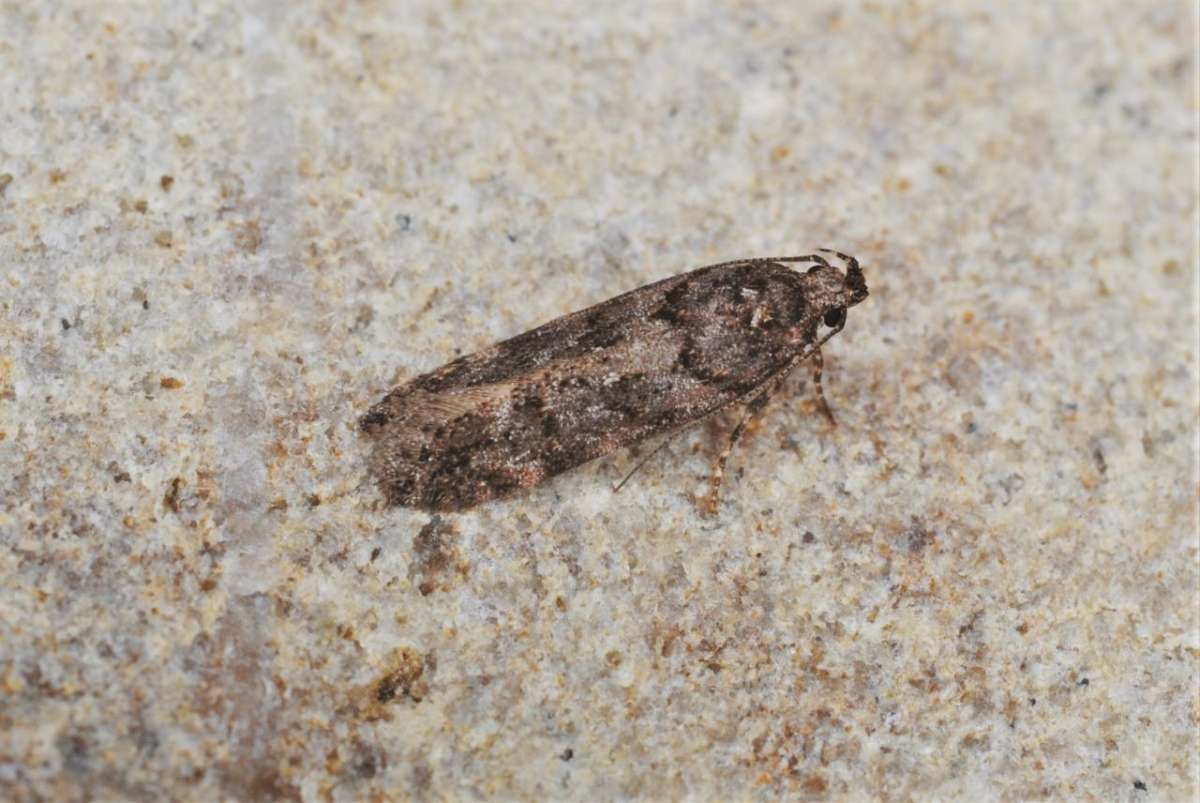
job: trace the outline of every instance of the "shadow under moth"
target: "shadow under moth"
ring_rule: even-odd
[[[821,248],[845,262],[844,273],[819,255],[747,259],[713,265],[651,283],[458,359],[395,388],[360,418],[360,429],[374,440],[369,465],[388,503],[436,512],[459,511],[536,486],[544,480],[616,450],[691,424],[732,405],[743,405],[745,411],[715,463],[708,502],[715,509],[726,461],[739,437],[793,368],[810,359],[820,408],[833,421],[821,387],[821,346],[844,327],[848,308],[867,299],[868,289],[857,259]],[[802,272],[785,263],[809,264]]]

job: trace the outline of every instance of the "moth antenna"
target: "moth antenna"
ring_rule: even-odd
[[[857,265],[857,262],[855,258],[842,252],[828,248],[820,248],[816,250],[834,255],[845,262],[847,266],[852,265]]]
[[[813,262],[823,266],[830,267],[828,261],[823,257],[817,254],[811,254],[802,256],[764,258],[756,261],[773,262]],[[829,250],[827,249],[818,249],[821,250]]]

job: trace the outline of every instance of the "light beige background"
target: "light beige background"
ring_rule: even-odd
[[[741,3],[263,2],[242,3],[0,2],[0,797],[15,799],[866,799],[1192,800],[1198,794],[1196,60],[1190,2]],[[453,518],[380,508],[353,420],[392,384],[487,343],[665,275],[732,257],[803,252],[827,244],[861,258],[873,293],[827,350],[827,392],[841,425],[830,430],[799,373],[734,456],[720,516],[702,519],[692,499],[724,434],[721,420],[681,435],[617,496],[608,489],[646,450],[605,459],[516,499]]]

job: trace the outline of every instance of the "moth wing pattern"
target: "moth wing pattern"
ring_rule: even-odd
[[[467,415],[494,408],[503,402],[511,386],[505,383],[492,384],[448,390],[441,392],[433,392],[417,389],[406,397],[409,418],[415,423],[434,423]]]
[[[772,260],[744,260],[705,267],[638,288],[458,359],[396,388],[362,417],[361,428],[376,439],[370,463],[389,503],[435,511],[456,511],[536,485],[547,478],[622,447],[687,424],[755,394],[768,380],[791,367],[797,357],[797,331],[815,327],[818,313],[798,290],[802,275]]]

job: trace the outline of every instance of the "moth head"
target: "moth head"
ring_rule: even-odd
[[[868,295],[864,274],[856,259],[842,253],[821,249],[840,258],[847,265],[844,272],[826,262],[823,258],[817,257],[818,263],[808,269],[804,276],[806,299],[819,315],[821,326],[836,331],[844,327],[848,308],[862,302]]]
[[[845,277],[846,288],[850,295],[848,306],[856,305],[867,298],[869,294],[864,274],[856,259],[850,257],[848,261],[847,271]]]

